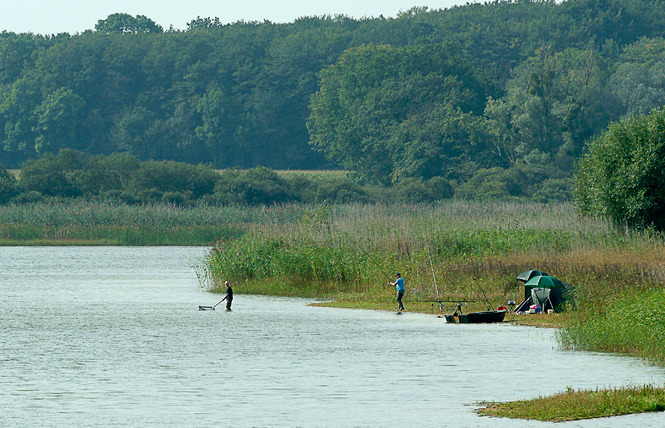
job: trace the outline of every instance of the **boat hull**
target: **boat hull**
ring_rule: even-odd
[[[461,314],[447,315],[445,317],[447,322],[452,323],[496,323],[501,322],[504,320],[507,310],[502,310],[500,311],[492,311],[474,312],[465,314]]]

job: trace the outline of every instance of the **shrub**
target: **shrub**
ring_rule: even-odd
[[[44,200],[44,196],[38,192],[34,190],[19,194],[14,198],[14,202],[18,204],[30,204],[40,202]]]
[[[442,177],[434,177],[426,181],[426,185],[429,187],[433,197],[435,200],[439,200],[451,198],[454,196],[454,190],[452,186],[449,181]]]
[[[430,188],[422,182],[422,180],[414,178],[408,178],[401,181],[394,186],[394,193],[397,200],[404,202],[432,201],[434,198]]]
[[[78,185],[77,180],[85,160],[86,155],[69,149],[64,149],[57,156],[52,154],[47,154],[40,159],[27,161],[23,166],[20,174],[19,187],[25,192],[35,191],[47,196],[73,197],[81,195],[82,191]]]
[[[276,172],[264,167],[260,167],[242,171],[237,171],[233,170],[224,172],[221,176],[215,188],[215,192],[220,201],[227,203],[246,204],[251,205],[283,203],[294,200],[295,198],[287,181],[279,176]]]
[[[133,176],[132,188],[137,191],[144,189],[154,189],[162,193],[173,192],[191,192],[192,199],[198,199],[204,195],[213,193],[218,176],[216,172],[207,166],[196,166],[183,163],[168,161],[148,161],[141,164]]]
[[[165,192],[162,196],[161,201],[167,204],[179,206],[183,206],[187,204],[190,199],[189,195],[183,192]]]
[[[575,185],[574,196],[577,207],[584,214],[606,216],[616,224],[625,224],[632,227],[643,228],[652,226],[659,230],[665,229],[665,109],[659,109],[647,115],[641,115],[613,124],[599,137],[590,143],[588,152],[580,161],[575,176]]]
[[[314,193],[314,199],[309,202],[317,203],[342,203],[365,202],[367,199],[367,195],[360,185],[347,178],[327,178],[316,181],[316,189]]]
[[[4,167],[4,165],[0,164],[0,204],[8,202],[17,193],[16,180],[14,176]]]

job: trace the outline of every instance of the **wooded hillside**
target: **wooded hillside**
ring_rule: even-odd
[[[573,165],[590,137],[599,135],[611,121],[665,105],[665,2],[658,0],[615,0],[519,1],[475,4],[433,11],[415,7],[395,18],[352,19],[344,16],[306,17],[287,24],[264,22],[220,23],[219,19],[197,18],[184,31],[164,30],[147,18],[116,14],[100,20],[95,29],[74,35],[0,34],[0,163],[15,169],[25,161],[67,148],[98,154],[128,153],[142,160],[173,160],[197,164],[209,163],[216,168],[265,166],[284,169],[348,168],[367,181],[383,183],[441,177],[454,185],[458,195],[484,196],[569,197]]]

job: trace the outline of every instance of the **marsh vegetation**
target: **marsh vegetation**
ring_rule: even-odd
[[[467,310],[486,308],[485,296],[494,305],[505,305],[508,300],[521,301],[524,291],[515,278],[523,269],[538,268],[574,285],[577,297],[565,308],[566,317],[560,320],[565,327],[560,338],[563,345],[570,348],[630,353],[661,363],[665,362],[665,348],[661,341],[647,339],[665,327],[665,317],[660,316],[665,298],[665,276],[662,269],[665,258],[665,246],[660,234],[644,231],[619,230],[607,221],[578,216],[571,204],[490,203],[451,201],[434,205],[345,205],[272,208],[272,220],[247,224],[243,234],[219,241],[210,252],[201,269],[201,275],[214,290],[222,279],[237,282],[239,291],[260,294],[309,296],[335,300],[347,306],[356,301],[360,306],[381,308],[392,299],[392,289],[386,284],[399,270],[407,280],[408,302],[424,311],[429,310],[438,293],[440,300],[474,300]]]

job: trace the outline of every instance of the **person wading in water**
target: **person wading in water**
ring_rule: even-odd
[[[397,296],[396,300],[398,304],[397,312],[400,312],[404,310],[404,307],[402,301],[405,292],[405,288],[404,281],[401,277],[400,273],[397,273],[395,282],[390,282],[390,284],[396,287],[397,292]]]
[[[226,294],[222,301],[226,300],[226,309],[227,311],[231,311],[231,307],[233,298],[233,291],[228,280],[225,282],[226,288]]]

